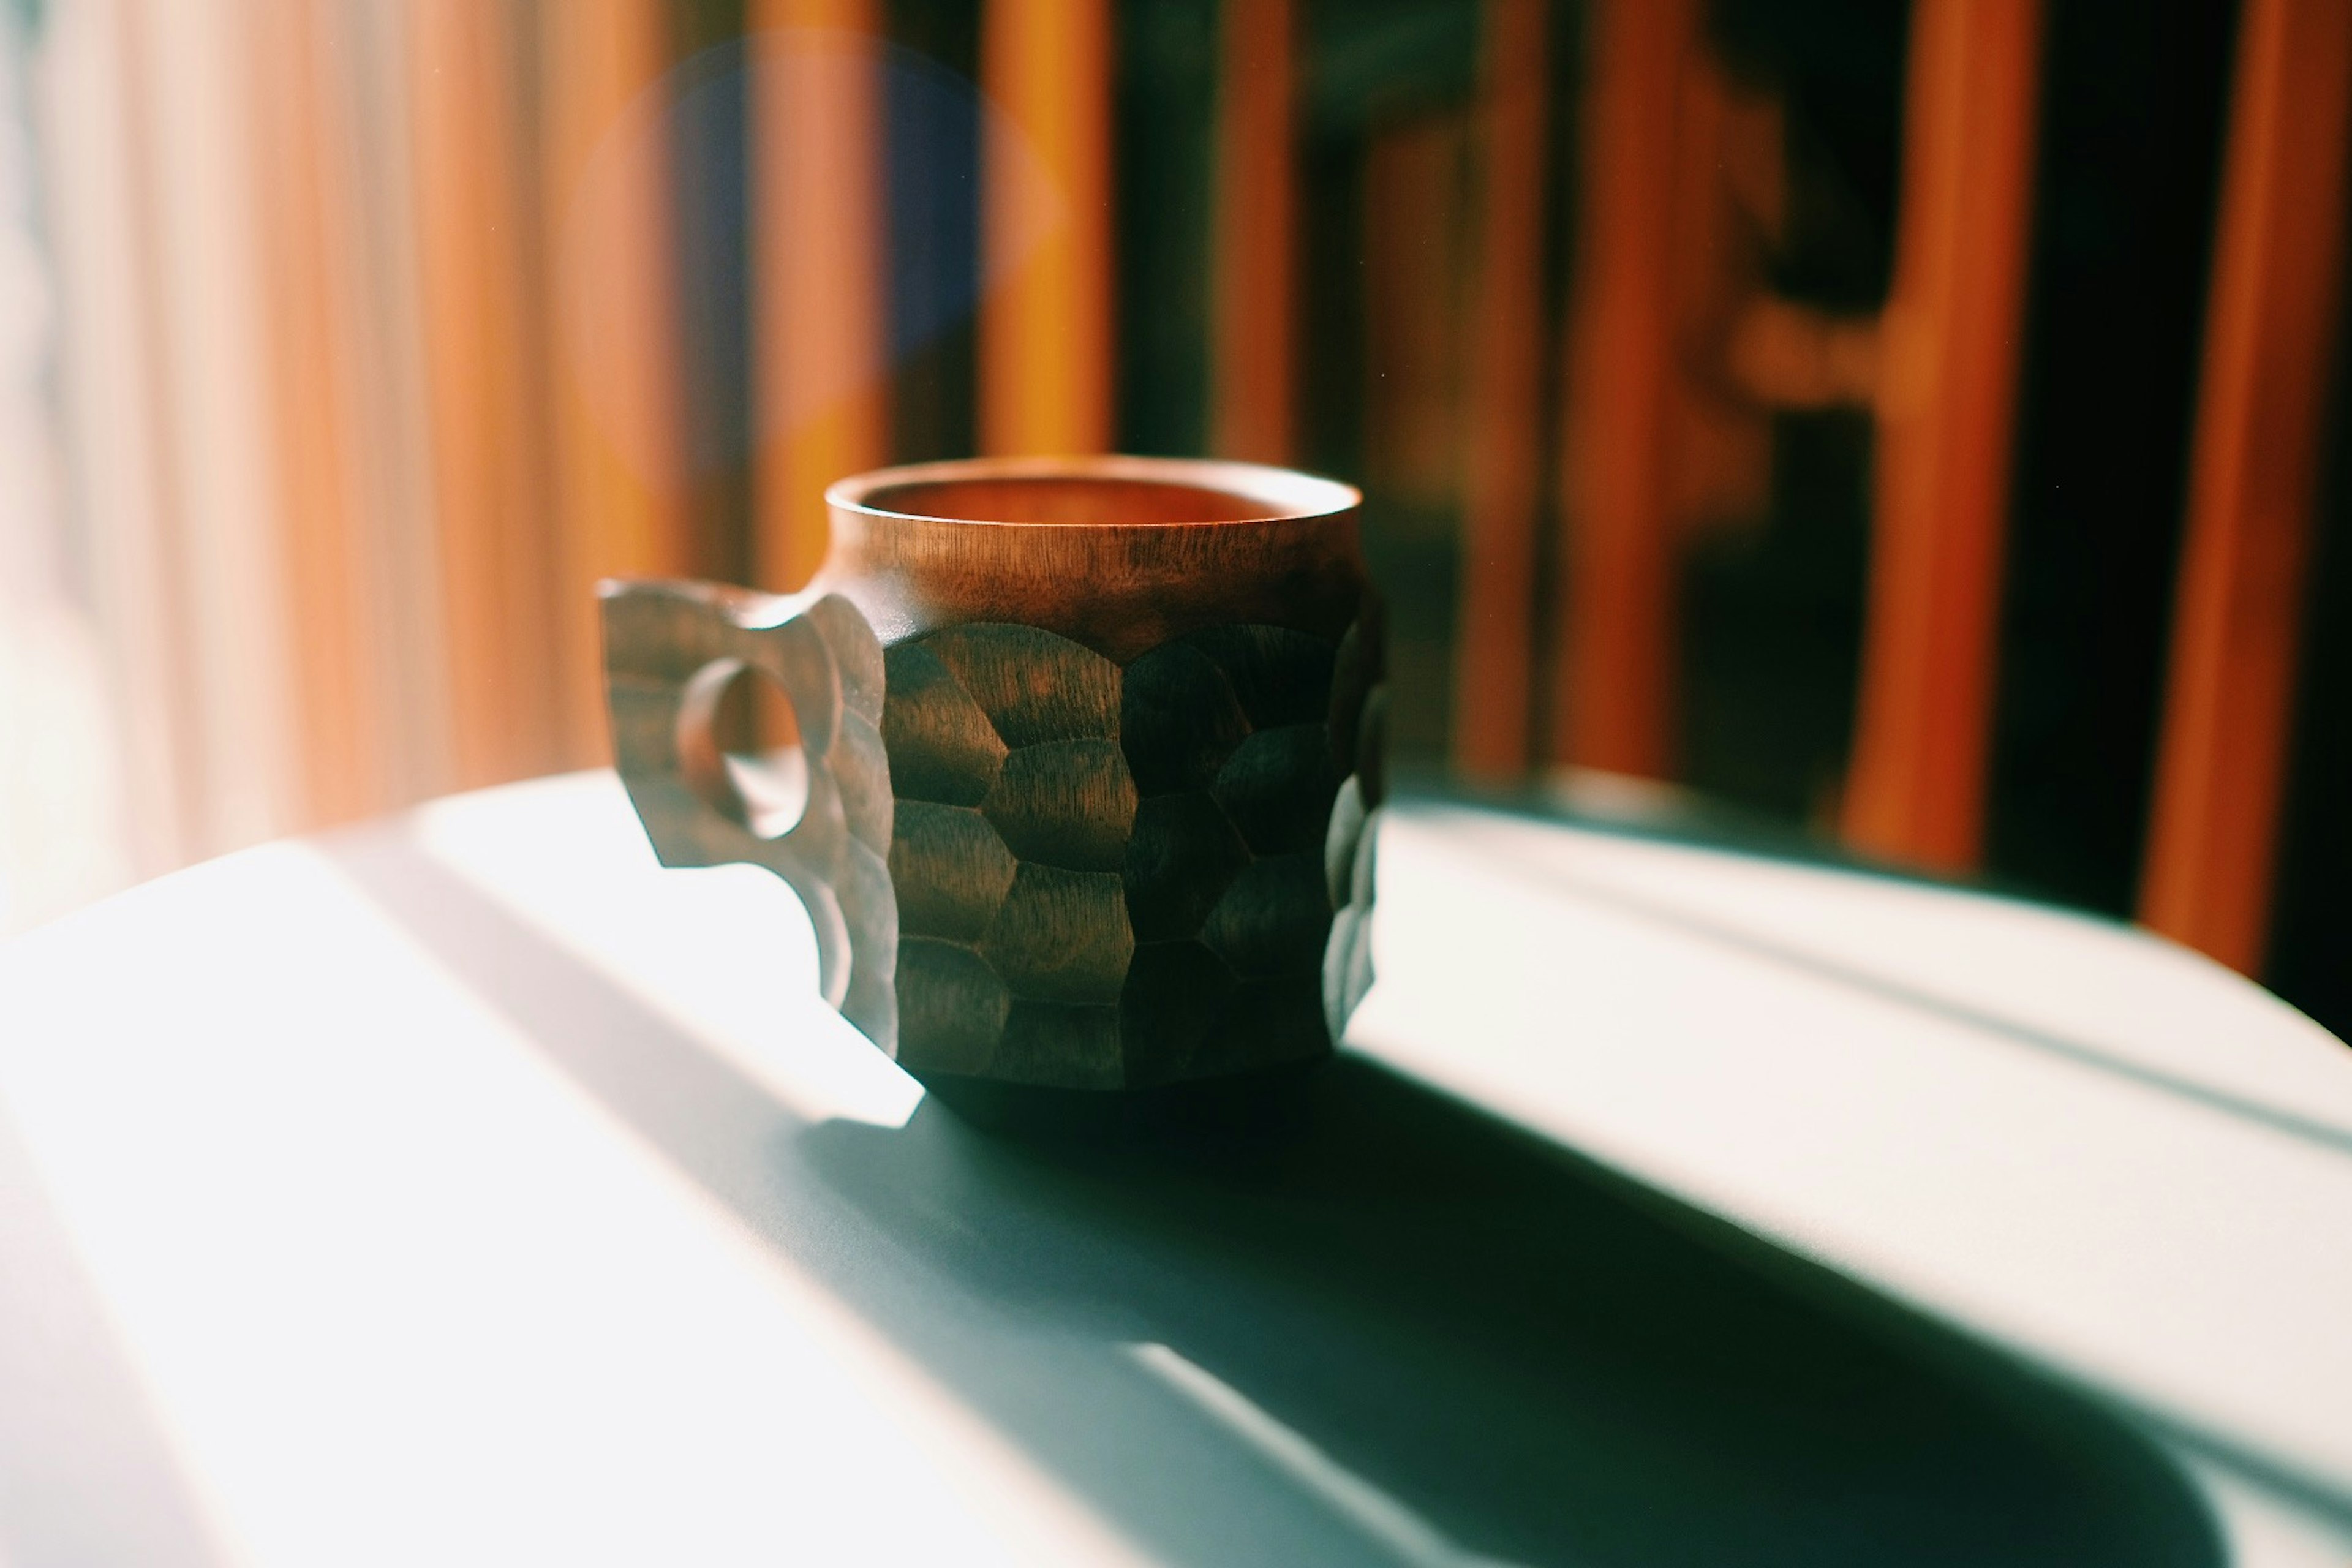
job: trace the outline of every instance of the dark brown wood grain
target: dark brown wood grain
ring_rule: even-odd
[[[911,1069],[1074,1087],[1143,1087],[1320,1055],[1362,986],[1325,998],[1324,974],[1335,910],[1349,907],[1365,815],[1362,782],[1350,777],[1336,844],[1333,810],[1362,727],[1355,712],[1339,746],[1331,724],[1339,643],[1286,627],[1234,623],[1200,628],[1120,666],[1048,631],[1011,624],[973,624],[917,637],[890,649],[882,730],[889,743],[899,833],[889,852],[902,931],[898,1058]],[[1334,972],[1344,980],[1361,966],[1351,949]],[[1370,686],[1350,670],[1357,710]],[[1334,855],[1349,868],[1336,881],[1328,869]]]
[[[1248,465],[1090,458],[1077,463],[986,462],[895,470],[834,488],[834,552],[809,593],[786,598],[692,584],[611,584],[607,591],[608,663],[621,771],[665,864],[743,859],[771,867],[810,899],[832,992],[868,1037],[926,1078],[1094,1089],[1143,1088],[1292,1064],[1326,1053],[1370,982],[1368,921],[1386,700],[1380,619],[1358,556],[1351,489]],[[731,795],[700,704],[739,668],[759,668],[793,698],[807,754],[811,804],[796,827],[763,840]]]

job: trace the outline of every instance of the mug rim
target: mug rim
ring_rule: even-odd
[[[835,480],[824,493],[827,506],[864,517],[953,524],[980,528],[1071,528],[1074,524],[949,516],[872,505],[866,498],[883,490],[917,485],[1026,479],[1099,479],[1175,486],[1219,492],[1267,507],[1265,515],[1171,522],[1076,524],[1082,527],[1172,530],[1254,526],[1268,522],[1313,521],[1342,515],[1361,507],[1361,492],[1353,486],[1294,468],[1231,459],[1102,455],[1027,457],[983,457],[908,464],[871,470]]]

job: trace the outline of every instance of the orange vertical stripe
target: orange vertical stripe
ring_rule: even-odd
[[[353,485],[361,416],[346,375],[354,349],[348,288],[356,240],[355,171],[339,153],[349,146],[348,106],[335,89],[321,0],[268,0],[248,17],[256,80],[268,85],[251,103],[259,195],[274,399],[273,447],[278,456],[278,506],[291,615],[292,682],[305,821],[313,826],[361,817],[386,807],[385,718],[374,699],[381,677],[373,668],[370,605],[362,590],[363,521]]]
[[[2041,23],[2039,0],[1921,0],[1913,20],[1895,277],[1882,326],[1873,549],[1861,687],[1843,825],[1848,842],[1868,852],[1937,868],[1968,869],[1979,859],[2030,219]]]
[[[128,615],[147,622],[137,630],[114,632],[147,657],[138,673],[168,690],[166,700],[147,710],[157,721],[151,760],[168,779],[153,796],[170,819],[157,824],[173,865],[233,847],[219,831],[225,812],[215,785],[216,738],[208,733],[198,610],[191,602],[195,549],[172,420],[166,241],[158,195],[156,60],[147,39],[149,18],[131,7],[116,6],[112,19],[110,97],[119,92],[122,226],[115,236],[129,254],[122,294],[115,300],[127,356],[125,449],[113,459],[140,470],[136,489],[142,514],[129,522],[120,563]],[[149,781],[140,779],[132,786],[146,795]]]
[[[2303,591],[2339,293],[2347,132],[2352,130],[2352,5],[2344,0],[2247,0],[2242,16],[2174,637],[2140,912],[2145,922],[2244,972],[2256,968],[2264,950],[2297,657]]]
[[[1292,460],[1296,445],[1297,344],[1295,325],[1297,171],[1294,118],[1296,89],[1294,0],[1226,0],[1221,12],[1216,137],[1216,211],[1213,218],[1212,449],[1221,456],[1276,464]]]
[[[1533,593],[1541,472],[1540,400],[1544,354],[1542,265],[1549,27],[1546,0],[1488,0],[1485,10],[1481,145],[1485,174],[1471,375],[1464,553],[1454,710],[1454,747],[1456,765],[1474,776],[1506,778],[1525,769],[1529,752]]]
[[[460,784],[477,785],[547,771],[563,762],[553,656],[552,552],[545,521],[537,330],[530,312],[540,298],[529,273],[535,223],[523,164],[517,41],[505,25],[506,8],[468,0],[416,0],[408,8],[421,295],[425,325],[427,405],[445,601],[455,764]]]
[[[754,7],[755,245],[759,319],[755,563],[761,584],[783,590],[805,584],[823,558],[828,535],[823,492],[832,481],[888,460],[879,20],[874,0],[763,0]]]
[[[692,570],[684,474],[681,352],[677,308],[667,106],[655,89],[668,64],[667,7],[657,0],[565,0],[539,6],[546,272],[554,318],[551,331],[551,489],[556,533],[554,618],[566,760],[583,764],[606,756],[604,684],[593,584],[612,574],[677,575]]]
[[[1460,110],[1417,114],[1378,131],[1363,150],[1361,171],[1363,458],[1366,481],[1388,504],[1432,514],[1459,506],[1464,475],[1467,406],[1467,287],[1473,230],[1469,173],[1475,139],[1470,105]]]
[[[987,0],[982,43],[982,89],[995,111],[987,124],[982,187],[985,292],[980,321],[980,445],[990,454],[1068,454],[1107,450],[1113,429],[1111,318],[1110,19],[1107,0]]]
[[[1563,554],[1564,668],[1555,686],[1554,744],[1563,760],[1586,766],[1656,777],[1670,768],[1675,579],[1667,466],[1673,410],[1674,316],[1672,292],[1678,98],[1696,43],[1697,10],[1692,0],[1598,0],[1590,12],[1591,77],[1588,89],[1563,443],[1563,495],[1568,526]]]

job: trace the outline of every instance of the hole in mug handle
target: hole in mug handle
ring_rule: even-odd
[[[677,720],[677,750],[682,773],[698,796],[718,813],[764,840],[786,837],[800,822],[808,798],[808,772],[791,698],[774,679],[756,667],[730,657],[709,663],[686,684]]]

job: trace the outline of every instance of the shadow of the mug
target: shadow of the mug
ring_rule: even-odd
[[[1977,1563],[2202,1564],[2222,1560],[2210,1519],[2180,1470],[2126,1422],[2093,1401],[1832,1274],[1368,1061],[1345,1056],[1297,1085],[1278,1116],[1150,1115],[1090,1136],[986,1131],[929,1098],[903,1127],[797,1121],[741,1071],[411,847],[375,841],[338,853],[344,868],[587,1091],[1149,1552],[1177,1563]]]
[[[1365,1060],[1344,1057],[1304,1087],[1292,1114],[1253,1124],[1171,1115],[1130,1125],[1134,1138],[1009,1136],[980,1131],[931,1100],[901,1130],[832,1121],[802,1134],[800,1152],[883,1234],[1031,1329],[1145,1347],[1137,1359],[1297,1479],[1346,1507],[1350,1488],[1370,1489],[1431,1542],[1524,1562],[2185,1563],[2220,1561],[2204,1511],[2168,1462],[2091,1404],[1854,1287]]]

